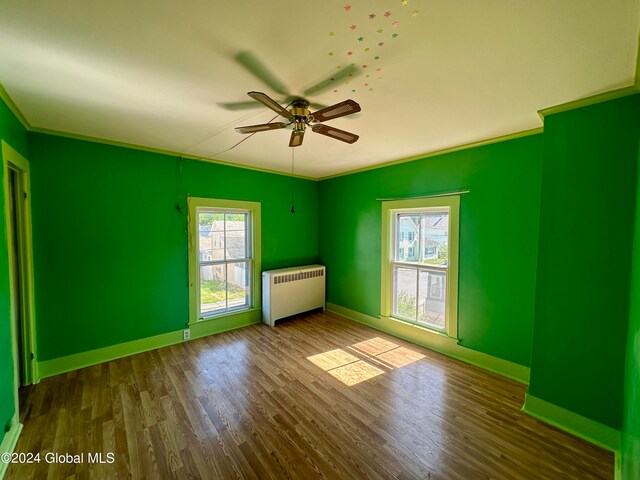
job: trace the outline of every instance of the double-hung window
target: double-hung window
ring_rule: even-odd
[[[259,244],[256,240],[256,231],[259,231],[260,203],[198,198],[189,197],[190,245],[190,289],[191,321],[204,320],[258,307],[259,276],[260,270],[259,259],[260,253]]]
[[[457,336],[457,285],[459,196],[383,202],[383,231],[382,300],[381,315],[412,323],[455,337]]]

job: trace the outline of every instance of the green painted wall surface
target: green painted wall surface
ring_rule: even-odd
[[[640,128],[640,94],[545,117],[545,123],[540,222],[540,236],[530,394],[616,429],[621,429],[622,396],[629,298],[629,286],[635,203],[637,148],[637,133]]]
[[[290,215],[291,179],[287,177],[197,161],[181,161],[175,157],[43,134],[30,134],[34,257],[38,342],[38,360],[42,361],[181,329],[188,320],[187,245],[186,195],[262,202],[263,269],[317,262],[317,185],[312,181],[296,180],[296,215]],[[182,206],[182,214],[175,208],[178,203]]]
[[[462,196],[460,220],[459,319],[459,338],[462,345],[527,367],[530,361],[536,269],[542,135],[535,135],[322,181],[319,186],[319,240],[321,261],[327,265],[328,301],[377,318],[380,313],[381,256],[381,202],[375,198],[407,197],[469,188],[472,192]]]
[[[640,145],[638,151],[638,166],[636,200],[635,231],[634,238],[632,280],[630,292],[630,315],[627,346],[624,420],[622,432],[622,479],[627,480],[634,480],[640,478]]]
[[[9,274],[7,241],[5,224],[4,187],[4,170],[0,169],[0,199],[1,204],[0,213],[0,444],[5,434],[5,426],[12,418],[14,414],[14,373],[11,332],[10,311]],[[0,138],[28,159],[27,140],[26,131],[4,102],[0,98]]]

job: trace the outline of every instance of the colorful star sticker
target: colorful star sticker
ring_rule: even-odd
[[[354,53],[352,51],[348,51],[347,54],[349,56],[350,56]]]
[[[366,52],[367,52],[371,49],[368,47],[363,50]]]
[[[349,27],[352,31],[356,30],[357,26],[356,28],[356,25],[352,25]]]
[[[381,28],[377,30],[377,33],[382,33],[383,32],[383,28],[382,30]]]
[[[364,76],[367,78],[368,78],[371,76],[368,74]]]
[[[368,65],[364,64],[362,66],[363,70],[365,68],[367,68],[367,66]]]
[[[338,93],[336,92],[339,90],[335,89],[333,91],[334,93]]]
[[[381,71],[381,68],[377,68],[376,71]]]
[[[408,4],[408,0],[401,0],[401,4],[403,5],[407,5]]]
[[[329,36],[331,37],[335,36],[335,32],[329,32]]]
[[[398,36],[397,32],[396,34],[395,32],[393,35],[392,33],[392,38],[397,38]]]
[[[341,66],[337,66],[336,68],[337,70],[341,69]]]
[[[397,27],[399,26],[399,22],[398,21],[394,21],[392,24],[393,27]]]
[[[390,11],[386,11],[384,14],[385,17],[387,17],[391,16],[391,12]]]
[[[384,46],[384,42],[379,42],[378,45],[380,47]],[[377,60],[377,57],[376,58]]]
[[[370,13],[372,14],[369,14],[369,19],[373,20],[376,16],[374,13]]]
[[[357,91],[354,89],[353,88],[352,93],[355,93]]]
[[[330,51],[332,52],[328,52],[329,57],[330,56],[333,56],[334,54],[334,52]]]
[[[351,10],[351,5],[346,5],[344,8],[344,10],[348,12],[349,11]]]
[[[370,85],[367,83],[364,84],[365,88],[366,87]]]
[[[373,89],[374,88],[369,88],[369,91],[372,91]]]
[[[358,37],[357,39],[360,43],[361,42],[364,40],[364,37],[360,36],[362,37]]]
[[[417,17],[418,16],[420,12],[417,10],[413,10],[415,11],[412,11],[411,15],[414,17]]]
[[[375,56],[374,59],[375,60],[379,60],[380,57],[379,56]]]

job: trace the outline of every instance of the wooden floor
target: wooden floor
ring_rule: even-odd
[[[16,452],[85,454],[82,464],[53,464],[9,465],[8,479],[118,479],[123,478],[282,479],[568,479],[601,479],[613,477],[613,455],[521,413],[525,386],[430,351],[328,313],[316,313],[280,323],[275,328],[257,325],[164,348],[46,379],[22,394],[24,428]],[[87,463],[87,453],[115,454],[114,464]]]

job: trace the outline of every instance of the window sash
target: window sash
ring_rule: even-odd
[[[197,217],[197,267],[196,271],[197,281],[197,306],[199,319],[207,319],[236,311],[251,309],[254,285],[252,243],[252,215],[250,210],[209,207],[198,207],[196,211]],[[202,213],[222,215],[224,224],[222,232],[224,238],[223,247],[223,260],[200,260],[200,234],[199,221]],[[225,277],[224,281],[225,289],[225,307],[213,310],[203,311],[202,289],[201,267],[223,265],[224,264]],[[227,234],[227,214],[238,214],[245,215],[244,226],[244,240],[245,256],[241,258],[229,258],[227,253],[228,249]],[[247,284],[244,303],[240,305],[229,306],[229,297],[228,264],[246,264],[245,279]]]

